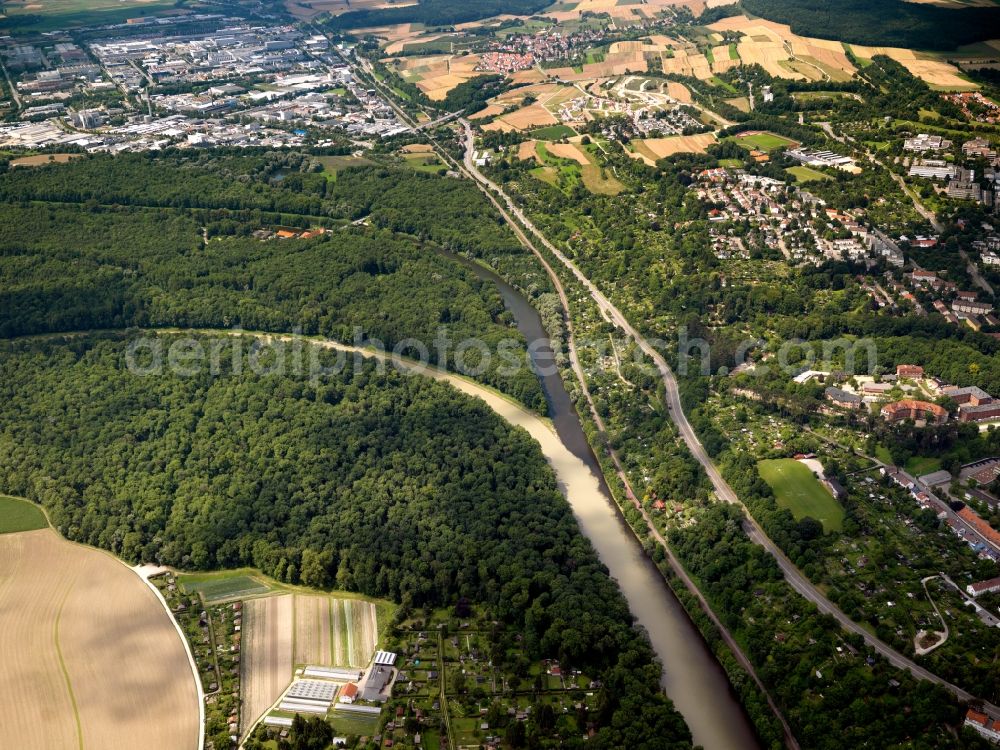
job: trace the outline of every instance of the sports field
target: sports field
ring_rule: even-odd
[[[842,527],[844,512],[840,505],[807,466],[793,459],[776,459],[757,462],[760,476],[772,487],[779,506],[788,508],[796,519],[808,516],[820,521],[826,531],[839,531]]]
[[[813,181],[821,181],[833,179],[829,175],[804,165],[788,167],[785,171],[797,177],[798,181],[802,183]]]
[[[48,524],[44,514],[40,508],[26,500],[0,495],[0,534],[19,532],[46,528]]]
[[[142,748],[193,750],[199,742],[199,696],[183,642],[162,603],[139,577],[109,554],[64,540],[51,528],[0,535],[0,661],[4,675],[0,682],[0,724],[3,734],[0,746],[14,748],[67,748],[71,749]]]
[[[770,152],[782,148],[792,145],[794,141],[776,134],[764,131],[744,134],[732,137],[738,144],[747,148]]]

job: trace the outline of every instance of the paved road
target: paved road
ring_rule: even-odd
[[[606,318],[635,341],[637,345],[653,362],[660,374],[664,387],[670,416],[693,456],[705,470],[719,498],[729,503],[737,505],[744,511],[743,527],[749,538],[762,547],[775,559],[790,586],[824,613],[833,616],[843,628],[861,636],[869,646],[897,668],[907,669],[917,677],[942,685],[964,701],[974,700],[974,696],[917,664],[885,643],[846,615],[819,591],[765,533],[740,500],[708,455],[690,424],[682,408],[677,381],[666,361],[630,323],[617,308],[580,270],[573,261],[548,241],[510,197],[476,168],[467,149],[465,168],[482,184],[499,196],[509,210],[576,278],[586,289]],[[984,703],[984,708],[992,717],[1000,719],[1000,708]],[[471,126],[464,118],[461,122],[466,131],[467,145],[472,138]]]
[[[23,105],[19,94],[10,76],[6,67],[0,61],[0,68],[2,71],[5,78],[10,95],[18,110],[21,109]]]

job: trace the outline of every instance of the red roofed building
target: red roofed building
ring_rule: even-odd
[[[1000,533],[991,527],[990,524],[983,519],[970,508],[966,506],[957,512],[960,517],[972,526],[985,538],[993,544],[1000,546]]]
[[[964,725],[970,727],[984,737],[992,741],[1000,741],[1000,723],[991,719],[985,714],[970,708],[966,715]]]
[[[988,593],[992,593],[1000,591],[1000,577],[967,585],[967,592],[973,597]]]
[[[930,402],[907,399],[887,404],[882,409],[882,417],[890,422],[899,422],[909,419],[916,421],[923,420],[937,424],[942,424],[947,421],[948,413],[944,408]]]
[[[896,367],[896,373],[898,377],[909,378],[919,378],[923,377],[924,371],[923,367],[915,365],[901,364]]]
[[[339,703],[352,704],[357,696],[358,692],[358,687],[356,683],[347,683],[342,689],[339,698]]]

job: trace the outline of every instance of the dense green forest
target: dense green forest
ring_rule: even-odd
[[[992,7],[945,8],[933,4],[910,2],[903,0],[829,0],[821,3],[809,0],[742,0],[743,7],[749,12],[772,21],[789,24],[794,32],[801,35],[872,46],[893,46],[918,49],[951,50],[959,46],[993,38],[1000,27],[1000,8]]]
[[[688,730],[658,690],[659,671],[648,642],[633,631],[628,606],[578,528],[538,447],[524,432],[511,428],[484,405],[430,379],[408,376],[372,363],[346,367],[318,383],[295,371],[293,352],[257,352],[276,371],[262,376],[234,363],[248,361],[255,346],[248,338],[227,341],[219,351],[216,375],[205,366],[198,373],[142,375],[128,370],[129,345],[138,335],[110,334],[68,340],[28,339],[1,344],[0,367],[0,487],[44,504],[57,528],[69,538],[103,547],[131,560],[156,560],[190,569],[252,565],[281,580],[321,587],[336,586],[402,602],[403,608],[450,605],[462,597],[487,604],[499,619],[524,630],[524,651],[533,658],[551,657],[598,675],[603,684],[598,734],[587,745],[600,748],[689,748]],[[334,354],[322,352],[322,365],[334,367]],[[179,339],[165,334],[165,346]]]
[[[337,30],[345,30],[406,23],[419,23],[428,26],[447,26],[474,21],[502,14],[531,15],[550,5],[547,0],[422,0],[418,4],[378,9],[355,10],[330,18],[327,22],[330,28]]]
[[[460,181],[390,169],[347,170],[328,183],[324,174],[294,172],[283,180],[292,187],[276,188],[268,184],[269,164],[258,159],[221,159],[217,166],[167,157],[152,164],[144,157],[119,161],[105,158],[80,160],[69,168],[22,170],[0,176],[0,192],[21,197],[0,207],[0,336],[131,326],[239,327],[265,331],[299,331],[352,342],[362,337],[393,347],[410,338],[423,343],[431,361],[454,367],[456,346],[463,341],[477,338],[492,354],[480,378],[537,410],[546,409],[542,387],[528,367],[505,368],[497,354],[505,347],[526,364],[526,345],[494,287],[436,250],[442,247],[486,258],[523,252],[508,231],[498,224],[473,186]],[[310,178],[329,186],[315,208],[348,220],[366,218],[374,227],[344,227],[310,240],[261,241],[247,235],[265,223],[257,208],[295,207]],[[233,208],[226,208],[213,186],[228,174],[243,175],[229,190]],[[154,209],[119,205],[128,185],[144,186],[134,202],[162,206]],[[464,361],[472,371],[480,365],[478,349],[469,349]],[[435,342],[441,330],[450,342],[444,357]],[[419,345],[405,349],[419,357]],[[27,200],[45,196],[46,205]]]

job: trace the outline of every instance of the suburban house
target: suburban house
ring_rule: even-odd
[[[1000,577],[970,584],[966,588],[969,595],[975,598],[982,594],[993,593],[1000,591]]]

